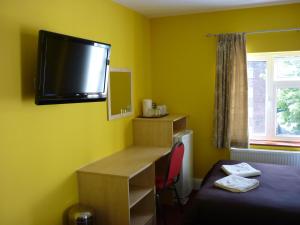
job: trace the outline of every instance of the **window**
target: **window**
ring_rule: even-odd
[[[279,53],[251,53],[247,55],[248,67],[248,103],[249,131],[250,139],[259,140],[271,140],[300,141],[300,52],[281,52]]]

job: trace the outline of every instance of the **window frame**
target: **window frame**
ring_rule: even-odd
[[[288,51],[286,52],[274,52],[252,53],[247,53],[247,61],[266,61],[267,64],[266,69],[266,98],[265,107],[266,105],[265,112],[265,135],[256,135],[250,136],[251,134],[249,133],[250,140],[254,140],[281,141],[295,141],[300,142],[300,136],[276,136],[276,128],[277,120],[276,122],[277,101],[276,103],[277,90],[280,88],[300,88],[300,79],[296,80],[286,79],[276,79],[274,72],[274,62],[273,58],[280,56],[300,56],[300,51]],[[248,115],[248,121],[250,121],[250,117]]]

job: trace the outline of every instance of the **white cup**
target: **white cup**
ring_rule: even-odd
[[[159,109],[161,115],[163,115],[167,114],[167,112],[166,105],[160,105],[156,107]]]
[[[143,116],[145,117],[149,117],[153,116],[152,104],[152,100],[150,99],[144,99],[143,102]]]

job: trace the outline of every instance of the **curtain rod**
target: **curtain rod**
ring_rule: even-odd
[[[221,33],[215,34],[209,33],[205,36],[210,37],[214,37],[218,36],[222,34],[226,34],[241,33],[245,33],[247,35],[258,34],[265,33],[282,32],[283,32],[300,31],[300,28],[292,28],[288,29],[280,29],[266,30],[262,30],[250,32],[239,32],[225,33]]]

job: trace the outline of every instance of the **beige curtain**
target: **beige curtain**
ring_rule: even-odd
[[[218,36],[216,77],[215,96],[215,126],[214,143],[217,148],[228,148],[232,146],[237,147],[248,147],[248,107],[247,86],[246,43],[245,34],[235,33],[237,34],[223,34]]]

